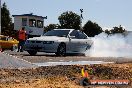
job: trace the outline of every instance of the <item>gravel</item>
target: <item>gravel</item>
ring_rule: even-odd
[[[54,62],[61,61],[59,62],[66,61],[103,61],[116,62],[112,64],[94,65],[95,70],[96,71],[89,75],[91,75],[91,79],[127,79],[131,81],[132,81],[132,58],[116,57],[95,57],[75,56],[57,57],[53,54],[38,53],[37,56],[29,56],[27,52],[16,52],[6,51],[2,53],[0,53],[0,88],[14,88],[14,86],[18,86],[16,88],[41,88],[48,88],[46,87],[53,88],[82,88],[79,83],[82,77],[81,74],[81,68],[84,66],[80,65],[76,65],[64,66],[63,65],[59,66],[54,66],[36,67],[38,66],[31,64],[33,63],[37,63],[50,62],[48,61]],[[132,84],[131,84],[127,86],[129,87],[120,87],[112,86],[114,87],[104,86],[105,87],[102,86],[101,88],[131,88]],[[92,66],[89,65],[86,65],[87,70],[88,69]],[[97,88],[92,86],[87,88]],[[12,68],[13,69],[8,69],[8,68]],[[20,69],[23,68],[25,69]],[[96,87],[99,88],[101,87]]]

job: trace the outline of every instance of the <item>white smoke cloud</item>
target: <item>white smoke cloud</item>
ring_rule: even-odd
[[[119,34],[108,36],[107,34],[103,33],[99,35],[98,35],[91,39],[95,42],[94,43],[91,49],[90,48],[90,53],[88,52],[86,52],[86,55],[93,57],[132,57],[132,33],[128,33],[128,35],[126,36],[122,36],[124,35]]]

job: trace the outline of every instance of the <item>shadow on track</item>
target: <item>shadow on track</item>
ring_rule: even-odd
[[[61,57],[74,56],[86,56],[83,54],[66,54],[66,56],[58,56],[52,53],[46,53],[42,54],[37,54],[32,56],[39,56],[52,57]],[[30,56],[32,55],[26,54],[21,54],[24,56]]]

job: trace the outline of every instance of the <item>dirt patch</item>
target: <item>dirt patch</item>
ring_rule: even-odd
[[[80,81],[82,78],[81,73],[81,69],[83,66],[79,66],[76,65],[72,66],[63,66],[45,67],[41,67],[33,69],[0,69],[0,88],[82,88],[82,86],[80,86]],[[91,68],[95,68],[94,72],[89,73],[91,77],[91,79],[127,79],[131,81],[132,81],[132,63],[127,63],[123,64],[114,64],[96,65],[89,65],[85,66],[87,69]],[[108,86],[100,86],[102,87],[101,88],[112,88],[113,87]],[[114,87],[113,88],[124,88],[120,86],[121,87],[112,86]],[[132,86],[132,84],[131,83],[128,87]],[[90,86],[90,88],[93,88],[93,86]],[[96,87],[99,88],[100,88],[100,87]]]

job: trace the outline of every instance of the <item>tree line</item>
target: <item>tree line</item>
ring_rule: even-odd
[[[44,31],[46,32],[51,30],[54,29],[73,29],[80,30],[86,34],[90,37],[94,37],[94,36],[99,34],[103,32],[107,33],[108,35],[111,34],[120,33],[124,33],[126,31],[121,25],[118,27],[114,26],[116,27],[114,27],[110,30],[107,29],[103,31],[103,29],[95,22],[91,22],[93,21],[89,20],[83,25],[85,26],[81,26],[81,17],[77,14],[71,11],[65,11],[67,12],[63,12],[58,18],[59,22],[59,24],[50,24],[44,27]],[[11,18],[9,9],[7,9],[7,6],[4,2],[1,8],[1,34],[4,35],[15,37],[16,37],[16,31],[14,29],[14,23],[13,23]]]
[[[106,29],[103,31],[103,29],[95,22],[91,22],[93,21],[89,20],[85,23],[83,27],[81,27],[81,20],[79,15],[71,11],[65,11],[67,12],[63,12],[58,18],[60,24],[49,24],[49,25],[45,27],[45,32],[46,32],[53,29],[62,29],[60,28],[69,29],[75,29],[80,30],[86,34],[90,37],[94,37],[94,36],[99,34],[103,32],[104,32],[108,34],[108,35],[111,34],[120,33],[124,33],[126,31],[120,24],[119,28],[118,26],[113,27],[111,30]]]
[[[14,23],[12,21],[10,14],[10,12],[7,8],[7,7],[6,3],[2,3],[4,4],[1,6],[1,34],[4,35],[9,36],[16,37],[16,31],[14,29]]]

